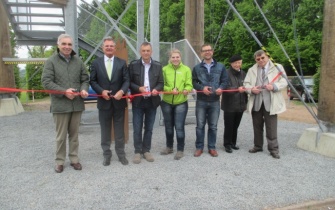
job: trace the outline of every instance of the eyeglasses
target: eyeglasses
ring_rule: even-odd
[[[202,52],[211,52],[212,50],[213,49],[210,49],[206,50],[202,50]]]
[[[261,59],[264,60],[265,59],[264,55],[263,57],[257,58],[256,61],[260,61]]]

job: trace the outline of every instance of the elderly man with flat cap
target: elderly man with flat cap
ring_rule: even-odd
[[[232,154],[233,150],[238,150],[239,148],[237,144],[237,136],[238,128],[240,124],[242,117],[243,113],[246,109],[247,99],[247,94],[244,92],[243,83],[246,73],[241,69],[242,63],[242,57],[237,54],[232,56],[229,60],[230,66],[227,72],[229,80],[228,81],[228,92],[223,92],[222,97],[221,104],[221,108],[224,112],[224,137],[223,135],[225,151]]]

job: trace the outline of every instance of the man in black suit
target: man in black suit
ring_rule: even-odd
[[[159,105],[161,100],[159,95],[159,91],[162,91],[164,85],[162,69],[162,65],[158,62],[151,59],[152,51],[151,43],[145,42],[141,44],[140,50],[141,58],[130,63],[128,67],[130,76],[130,86],[131,94],[138,94],[142,92],[143,96],[135,97],[132,102],[133,124],[133,134],[135,151],[135,155],[133,159],[133,163],[138,164],[141,162],[141,154],[149,162],[153,162],[154,159],[150,152],[153,126],[155,121],[156,114],[156,110]],[[144,133],[142,137],[143,124],[144,120]]]
[[[124,150],[125,146],[124,139],[124,115],[127,104],[126,99],[121,97],[128,91],[129,85],[129,75],[126,64],[126,61],[114,56],[116,50],[115,45],[116,47],[115,41],[110,37],[104,38],[102,48],[103,48],[104,56],[93,61],[90,74],[90,84],[96,93],[103,96],[98,98],[97,107],[99,110],[99,119],[101,131],[101,145],[104,158],[103,165],[106,166],[110,165],[112,154],[110,147],[111,143],[111,134],[112,120],[114,125],[114,131],[115,143],[115,150],[120,162],[124,165],[128,164]]]

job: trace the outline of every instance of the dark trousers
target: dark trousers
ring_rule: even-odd
[[[225,110],[224,114],[223,119],[224,117],[224,137],[223,135],[224,141],[224,147],[235,145],[236,145],[237,139],[238,128],[240,124],[243,114],[243,112],[226,112]]]
[[[111,157],[112,153],[110,148],[111,142],[111,131],[112,121],[113,119],[114,127],[115,149],[116,153],[119,158],[119,159],[125,157],[125,153],[124,148],[125,150],[124,133],[124,115],[125,109],[119,109],[115,110],[112,106],[110,109],[106,110],[99,110],[99,119],[101,130],[101,145],[103,152],[103,156],[106,157]]]
[[[153,106],[150,96],[149,98],[142,100],[142,102],[137,107],[133,106],[132,108],[133,120],[133,134],[135,153],[141,153],[143,154],[147,152],[150,152],[151,146],[152,136],[152,132],[155,120],[157,108]],[[143,121],[144,123],[144,133],[142,137],[143,125]]]
[[[255,148],[259,148],[259,149],[263,147],[264,139],[264,124],[265,122],[266,136],[266,137],[268,145],[268,150],[272,153],[278,153],[279,151],[277,136],[277,115],[271,115],[269,114],[271,113],[266,111],[264,105],[262,105],[259,111],[252,111],[252,116],[254,132],[254,144]]]

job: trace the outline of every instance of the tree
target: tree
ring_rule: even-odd
[[[293,63],[295,67],[299,67],[298,58],[299,53],[302,64],[302,69],[305,75],[310,75],[314,74],[320,65],[321,55],[322,22],[323,18],[322,12],[324,0],[317,1],[313,0],[257,0],[258,3]],[[237,53],[241,54],[243,58],[244,69],[247,69],[254,64],[253,53],[260,48],[249,32],[244,26],[234,12],[230,11],[227,21],[224,25],[221,36],[218,37],[223,21],[228,11],[229,6],[225,0],[205,0],[205,38],[204,42],[213,44],[218,41],[214,54],[216,60],[228,64],[228,58]],[[264,20],[253,0],[235,0],[234,5],[239,13],[259,40],[266,48],[275,61],[284,65],[288,75],[294,75],[293,69],[289,61]],[[172,42],[183,39],[184,30],[184,0],[160,0],[160,37],[163,42],[167,41]],[[117,19],[126,6],[130,1],[112,0],[103,6],[113,18]],[[96,20],[92,20],[89,33],[86,35],[91,39],[100,41],[106,31],[105,26],[100,23]],[[135,3],[127,12],[120,22],[127,26],[132,30],[136,32],[136,7]],[[150,0],[145,0],[145,17],[148,17],[149,4]],[[97,12],[98,17],[108,22],[105,16]],[[134,34],[127,32],[126,34],[136,39]],[[150,37],[149,30],[146,28],[146,37]],[[296,51],[296,42],[299,47],[299,52]],[[296,28],[292,27],[295,22]],[[145,18],[146,23],[149,18]],[[294,38],[297,33],[297,39]],[[122,26],[121,30],[125,30]]]
[[[44,88],[42,87],[41,78],[42,73],[43,69],[43,64],[27,64],[26,67],[26,72],[27,88],[30,90],[43,90]],[[56,49],[54,48],[47,50],[47,46],[35,46],[31,48],[29,46],[28,49],[28,53],[30,57],[35,58],[41,58],[50,57],[54,51]],[[44,97],[49,95],[48,93],[38,92],[34,93],[34,99],[39,99],[44,98]],[[29,95],[30,99],[32,99],[32,95]]]

